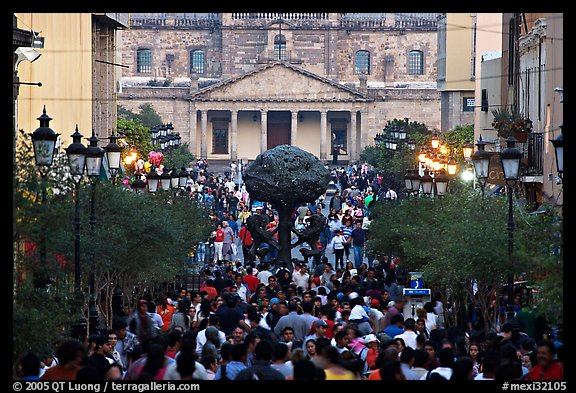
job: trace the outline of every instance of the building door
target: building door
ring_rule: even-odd
[[[268,123],[268,128],[267,133],[268,137],[267,142],[267,149],[270,149],[276,146],[284,144],[290,144],[290,136],[291,131],[290,128],[290,124],[278,123]]]

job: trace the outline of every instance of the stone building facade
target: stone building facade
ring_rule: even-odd
[[[130,30],[123,32],[122,50],[123,77],[118,103],[135,112],[142,103],[151,103],[165,122],[171,122],[195,155],[211,159],[253,159],[264,150],[283,143],[295,144],[327,161],[336,150],[341,161],[356,160],[364,146],[370,145],[389,119],[407,117],[437,129],[440,125],[440,96],[436,89],[436,14],[250,13],[202,14],[131,14]]]

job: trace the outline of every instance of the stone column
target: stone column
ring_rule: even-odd
[[[265,152],[267,149],[267,111],[263,110],[261,112],[261,130],[260,137],[261,153]]]
[[[325,110],[321,110],[320,112],[321,116],[320,127],[320,160],[326,160],[327,158],[327,111]]]
[[[291,112],[291,145],[296,147],[297,143],[297,133],[298,115],[298,111],[296,110]]]
[[[357,135],[356,114],[356,110],[354,110],[350,112],[350,144],[348,154],[349,152],[349,160],[351,161],[355,159],[356,159],[356,147]]]
[[[208,155],[207,150],[207,131],[208,115],[208,111],[206,110],[201,110],[201,147],[200,151],[201,153],[200,155],[202,159],[207,158]]]
[[[360,147],[358,150],[358,154],[365,148],[367,144],[368,134],[369,130],[368,129],[368,113],[366,110],[362,111],[361,110],[360,129]]]
[[[237,160],[238,157],[237,152],[238,128],[237,125],[238,114],[238,110],[232,110],[230,111],[231,115],[231,160]]]
[[[197,110],[193,105],[191,101],[189,103],[190,106],[189,109],[189,151],[195,155],[195,156],[199,156],[197,149]]]

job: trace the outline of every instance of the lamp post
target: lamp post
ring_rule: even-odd
[[[475,173],[480,185],[482,193],[482,198],[484,195],[484,191],[487,180],[488,179],[489,171],[490,154],[483,149],[486,144],[482,139],[481,134],[476,144],[478,148],[471,157],[474,167]]]
[[[95,130],[92,130],[92,135],[89,139],[89,146],[86,152],[86,164],[87,172],[91,185],[91,204],[90,217],[89,222],[91,235],[93,239],[95,235],[96,216],[95,211],[95,194],[96,184],[99,178],[102,165],[103,157],[105,153],[104,149],[98,146],[98,139],[95,134]],[[89,331],[94,331],[98,323],[98,313],[96,307],[95,280],[95,255],[93,250],[91,257],[90,287],[89,316]]]
[[[108,145],[104,146],[104,151],[105,151],[109,169],[112,176],[112,181],[114,185],[116,177],[120,167],[121,155],[123,148],[115,142],[118,140],[118,136],[116,136],[113,131],[112,134],[108,137],[109,141]]]
[[[422,178],[419,180],[421,180],[422,190],[424,195],[429,196],[432,194],[433,182],[434,179],[430,176],[428,167],[424,169],[424,175],[420,177]]]
[[[50,169],[53,163],[56,142],[58,138],[59,134],[56,133],[48,126],[51,119],[46,113],[46,109],[44,105],[42,116],[38,117],[40,125],[31,135],[34,150],[35,162],[41,176],[41,202],[43,206],[46,201],[47,177]],[[41,269],[46,269],[46,224],[44,218],[41,225],[40,240],[40,261]],[[39,288],[44,287],[46,283],[47,277],[45,277],[43,272],[35,281],[35,286]]]
[[[447,189],[448,183],[450,179],[448,175],[446,173],[445,169],[441,168],[438,172],[439,173],[435,176],[434,181],[436,185],[436,195],[441,198],[445,196]]]
[[[75,203],[74,228],[74,278],[76,295],[81,292],[81,272],[80,249],[80,228],[81,224],[80,220],[79,203],[79,197],[80,185],[86,164],[86,157],[87,149],[85,145],[81,143],[83,136],[79,133],[77,124],[75,131],[72,135],[73,141],[66,150],[70,171],[75,183]]]
[[[510,269],[512,266],[512,257],[514,241],[514,232],[515,226],[513,217],[512,200],[513,188],[519,177],[520,162],[522,154],[515,146],[516,139],[510,135],[507,139],[507,147],[500,154],[504,177],[507,186],[508,200],[508,221],[507,225],[508,237],[508,256]],[[514,292],[514,283],[513,274],[510,272],[508,279],[508,298],[506,310],[507,317],[507,321],[512,321],[514,318],[514,306],[513,302]]]

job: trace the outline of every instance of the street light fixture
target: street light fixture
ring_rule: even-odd
[[[476,145],[478,149],[476,151],[471,157],[474,167],[476,176],[479,182],[483,196],[486,183],[489,173],[490,154],[486,151],[484,149],[486,142],[483,141],[481,135],[477,141]]]
[[[560,125],[560,129],[561,131],[560,135],[556,138],[550,141],[553,145],[555,150],[556,164],[558,176],[563,180],[563,125]]]
[[[116,142],[118,138],[113,131],[111,135],[108,137],[109,141],[108,145],[105,146],[104,149],[105,150],[109,169],[112,176],[114,178],[118,172],[120,168],[121,159],[122,147],[118,144]]]
[[[179,174],[177,169],[175,165],[174,165],[170,173],[171,178],[171,182],[170,187],[173,189],[177,189],[179,186]]]
[[[432,194],[433,183],[433,179],[430,175],[427,167],[424,171],[424,175],[422,176],[421,177],[420,181],[421,179],[422,190],[424,195],[429,196]]]
[[[412,181],[412,176],[413,170],[411,169],[407,169],[405,174],[404,177],[406,191],[407,191],[409,195],[413,190]]]
[[[131,187],[137,193],[143,193],[145,192],[146,184],[141,178],[142,174],[138,172],[138,173],[135,174],[136,177],[134,181],[132,182]]]
[[[508,237],[508,256],[510,267],[512,269],[512,262],[513,244],[514,240],[513,235],[515,227],[513,216],[512,199],[513,187],[519,178],[519,173],[520,161],[522,157],[522,153],[515,147],[516,138],[510,135],[506,140],[507,144],[506,149],[500,154],[504,178],[506,182],[508,197],[508,221],[507,225]],[[514,283],[513,274],[509,274],[508,281],[508,299],[506,309],[507,321],[512,322],[514,319],[514,306],[513,302],[514,292]]]
[[[179,187],[183,189],[187,188],[186,187],[188,176],[188,172],[187,172],[185,167],[183,166],[179,174]]]
[[[41,190],[42,188],[41,201],[42,205],[46,202],[47,178],[49,170],[53,163],[56,142],[58,138],[59,134],[56,133],[48,126],[51,119],[46,113],[46,109],[44,105],[42,115],[36,119],[40,121],[40,127],[35,130],[31,135],[34,150],[35,162],[41,176]],[[46,266],[46,225],[45,220],[42,220],[40,235],[40,265],[43,270]],[[41,288],[45,286],[46,280],[42,273],[35,283],[36,287]]]
[[[437,148],[438,150],[440,142],[438,136],[438,135],[435,131],[431,140],[431,147],[436,150]]]
[[[150,168],[150,171],[146,176],[148,187],[148,192],[153,193],[157,192],[160,177],[157,173],[155,169],[155,166],[154,166]]]
[[[98,178],[100,175],[103,157],[105,153],[103,149],[98,146],[98,139],[95,134],[94,130],[92,130],[92,136],[88,139],[89,143],[86,153],[86,163],[87,173],[90,178]]]
[[[421,179],[421,175],[420,177],[418,169],[413,169],[412,172],[412,191],[417,195],[420,189]]]
[[[440,169],[438,173],[435,177],[434,180],[436,184],[436,192],[438,197],[444,197],[446,193],[447,189],[448,183],[450,180],[444,169]]]
[[[465,159],[471,158],[472,154],[473,154],[474,148],[473,144],[467,139],[466,140],[462,148],[463,152],[463,155]]]
[[[423,147],[421,147],[421,149],[419,153],[418,154],[418,159],[420,163],[425,163],[427,154],[426,149]]]
[[[166,191],[170,190],[171,182],[171,176],[167,168],[165,166],[161,176],[160,177],[160,185],[162,189],[162,190]]]
[[[452,155],[450,155],[450,157],[447,163],[447,167],[448,175],[455,175],[457,171],[457,163]]]
[[[80,228],[81,224],[79,206],[79,198],[80,184],[86,164],[86,157],[87,147],[81,143],[83,136],[79,133],[77,124],[75,131],[72,135],[73,142],[65,149],[68,157],[70,172],[73,177],[75,185],[75,199],[74,234],[75,238],[74,245],[74,275],[75,291],[78,296],[81,290],[81,273],[80,250]]]

